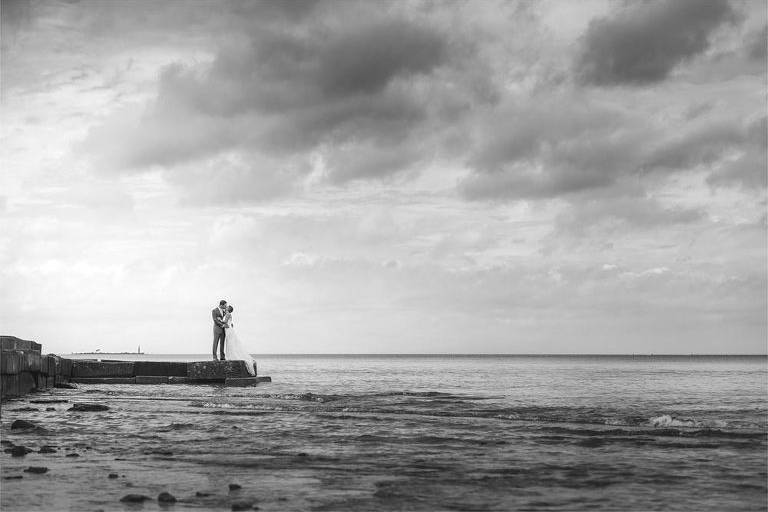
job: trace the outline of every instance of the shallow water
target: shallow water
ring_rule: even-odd
[[[693,358],[689,357],[307,356],[257,356],[260,374],[272,376],[274,382],[256,387],[85,385],[76,390],[55,390],[2,404],[2,439],[37,449],[45,444],[57,446],[54,454],[31,453],[21,459],[2,453],[2,477],[23,475],[24,479],[2,480],[2,510],[137,510],[137,506],[118,502],[128,492],[152,496],[142,510],[158,509],[157,494],[167,490],[179,499],[174,509],[229,509],[233,500],[250,499],[265,510],[766,510],[768,374],[765,357]],[[104,403],[111,408],[105,412],[68,412],[73,402]],[[36,421],[45,431],[19,433],[8,428],[18,418]],[[134,356],[134,358],[192,360],[197,356]],[[21,472],[27,466],[48,466],[43,476]],[[229,492],[228,483],[242,484],[242,489]],[[35,403],[40,400],[61,399],[61,403]]]

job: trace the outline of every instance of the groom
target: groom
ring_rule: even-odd
[[[223,319],[226,313],[227,301],[221,300],[218,307],[212,310],[212,316],[214,324],[213,327],[213,360],[217,360],[216,354],[217,346],[219,346],[220,360],[225,360],[224,346],[225,342],[225,324]]]

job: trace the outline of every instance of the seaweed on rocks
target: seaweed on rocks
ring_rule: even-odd
[[[109,410],[108,406],[102,404],[86,403],[75,403],[68,411],[85,412],[97,412]]]
[[[128,494],[120,499],[121,502],[132,503],[141,503],[148,500],[151,500],[152,498],[148,496],[139,494]]]
[[[176,497],[171,494],[167,492],[163,492],[158,495],[157,501],[161,503],[174,503],[177,501]]]
[[[19,445],[13,447],[10,452],[13,457],[22,457],[29,453],[33,452],[34,451],[30,448],[26,447],[26,446]]]
[[[35,424],[26,420],[15,420],[11,425],[11,430],[22,429],[35,429],[39,427]]]

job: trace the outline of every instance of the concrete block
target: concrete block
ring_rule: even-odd
[[[135,384],[137,380],[133,377],[72,377],[70,382],[81,384]]]
[[[0,398],[7,398],[20,396],[19,387],[20,375],[16,374],[10,375],[0,375]]]
[[[28,351],[24,351],[22,358],[21,371],[26,371],[38,373],[41,372],[42,364],[42,358],[40,352]]]
[[[225,381],[225,386],[232,387],[242,387],[253,386],[263,382],[271,382],[271,377],[266,376],[264,377],[256,377],[234,378],[227,378]]]
[[[18,374],[19,396],[25,395],[35,389],[37,384],[33,374],[29,372],[24,371]]]
[[[169,377],[165,376],[138,376],[138,374],[135,378],[135,384],[169,384]]]
[[[0,354],[0,374],[10,375],[11,374],[18,374],[21,370],[22,364],[23,352],[19,351],[2,351]]]
[[[86,360],[74,360],[72,364],[72,377],[83,378],[117,378],[134,377],[134,362],[105,362]]]
[[[43,355],[42,358],[42,373],[46,375],[55,375],[56,363],[56,357],[52,355]]]
[[[170,385],[171,384],[186,384],[190,383],[190,379],[187,377],[185,377],[169,376],[168,380]]]
[[[0,350],[4,351],[9,350],[17,350],[28,351],[32,350],[32,342],[28,340],[23,340],[18,338],[14,336],[0,336]]]
[[[245,362],[240,360],[234,361],[215,361],[196,362],[188,363],[188,377],[194,381],[222,381],[227,378],[250,377],[245,366]]]
[[[36,352],[40,353],[42,348],[42,345],[33,341],[30,342],[31,348],[31,350]]]
[[[67,378],[71,376],[72,374],[73,360],[59,357],[60,358],[56,358],[56,374]]]
[[[172,376],[187,377],[187,363],[185,362],[142,361],[136,361],[134,364],[134,371],[136,376]]]

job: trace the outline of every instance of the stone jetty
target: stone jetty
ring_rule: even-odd
[[[251,376],[244,361],[216,361],[184,362],[95,360],[68,359],[52,354],[42,354],[40,344],[33,341],[23,340],[13,336],[0,336],[0,395],[2,399],[22,396],[33,391],[82,384],[221,384],[227,386],[251,386],[263,382],[272,382],[269,376]],[[254,373],[258,370],[254,362]]]

